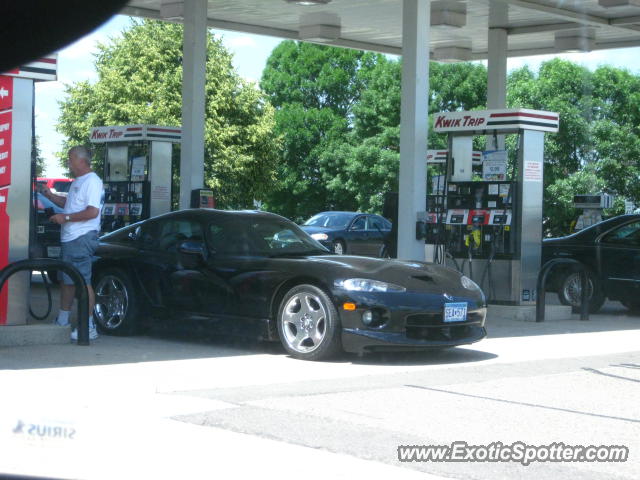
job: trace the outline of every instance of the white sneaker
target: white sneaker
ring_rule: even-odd
[[[94,340],[98,338],[98,333],[96,328],[95,325],[90,325],[89,328],[89,338],[90,340]],[[78,337],[78,331],[75,327],[72,331],[70,336],[72,341],[77,341]]]
[[[61,322],[57,316],[54,322],[54,323],[56,326],[67,327],[70,325],[68,318],[66,322]]]

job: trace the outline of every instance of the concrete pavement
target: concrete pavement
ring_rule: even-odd
[[[637,403],[640,380],[640,317],[627,315],[613,303],[588,322],[569,320],[539,324],[504,320],[489,320],[489,338],[475,345],[445,351],[347,356],[332,362],[303,362],[287,357],[279,346],[224,338],[184,329],[159,329],[146,336],[124,338],[102,337],[87,348],[70,344],[0,347],[0,381],[3,407],[0,414],[0,472],[71,478],[448,478],[597,479],[640,478],[640,410]],[[537,445],[561,441],[573,445],[623,444],[631,448],[630,460],[624,463],[536,463],[526,467],[516,463],[400,463],[397,459],[397,445],[449,444],[457,440],[479,445],[499,441],[507,444],[517,440]]]

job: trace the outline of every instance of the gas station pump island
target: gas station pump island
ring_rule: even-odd
[[[177,127],[146,125],[130,125],[126,126],[114,126],[94,127],[90,134],[90,141],[99,148],[104,147],[104,165],[103,182],[105,190],[105,201],[102,212],[101,232],[106,233],[136,222],[171,211],[172,162],[173,144],[181,142],[181,129]]]
[[[434,131],[449,134],[444,174],[432,182],[433,186],[427,200],[425,239],[428,253],[432,255],[434,261],[454,267],[473,279],[484,290],[489,302],[497,305],[530,306],[535,304],[537,275],[541,267],[543,185],[544,134],[558,132],[559,117],[557,113],[524,109],[438,113],[435,117]],[[516,134],[515,150],[509,151],[504,148],[482,152],[482,180],[474,179],[473,166],[474,162],[473,141],[475,136],[487,136],[497,144],[504,141],[503,135]]]
[[[57,55],[53,54],[13,69],[0,75],[0,269],[13,262],[28,258],[33,219],[31,186],[34,176],[34,96],[35,82],[46,81],[55,81],[57,77]],[[29,276],[28,272],[19,272],[10,278],[0,294],[0,326],[9,325],[25,325],[28,314],[28,301],[30,289]]]

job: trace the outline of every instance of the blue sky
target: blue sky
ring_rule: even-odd
[[[41,152],[46,161],[46,176],[61,176],[64,172],[55,159],[55,153],[61,151],[63,138],[55,129],[59,113],[58,102],[64,99],[64,85],[84,80],[95,81],[97,77],[93,65],[93,55],[99,42],[105,43],[111,38],[119,35],[130,23],[129,17],[116,16],[91,34],[70,45],[58,53],[58,82],[37,82],[35,103],[36,117],[36,132],[40,139]],[[258,82],[267,59],[273,49],[281,40],[276,38],[232,32],[214,30],[222,39],[225,46],[234,56],[234,65],[239,74],[246,79]],[[640,69],[636,60],[640,54],[640,48],[633,48],[564,55],[560,56],[593,69],[601,65],[610,65],[626,68],[638,74]],[[511,70],[527,64],[536,72],[540,63],[554,57],[550,56],[533,56],[508,59],[508,69]]]

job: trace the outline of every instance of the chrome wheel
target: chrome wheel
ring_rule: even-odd
[[[286,345],[293,350],[300,353],[308,353],[317,349],[325,337],[327,329],[327,312],[321,299],[316,295],[310,292],[303,291],[292,295],[286,302],[281,314],[282,331]]]
[[[579,272],[575,272],[570,274],[566,277],[562,287],[562,293],[567,303],[572,306],[576,307],[580,305],[582,288],[580,276]],[[588,299],[591,299],[593,294],[593,283],[590,278],[588,281]]]
[[[129,305],[129,297],[126,285],[121,279],[113,275],[107,275],[101,277],[96,286],[95,293],[96,298],[94,312],[97,322],[104,328],[108,330],[114,330],[119,328],[125,320]]]
[[[344,251],[345,249],[343,243],[340,241],[336,241],[333,245],[333,249],[334,253],[341,255],[342,255],[346,252]]]

